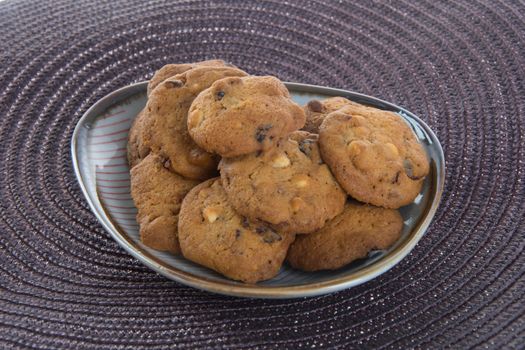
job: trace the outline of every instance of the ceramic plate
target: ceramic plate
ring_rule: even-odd
[[[294,83],[286,83],[296,103],[304,104],[312,98],[321,99],[332,96],[342,96],[357,102],[398,113],[409,123],[427,152],[431,163],[431,171],[420,194],[413,203],[400,209],[404,221],[403,234],[394,246],[387,250],[371,252],[368,257],[355,262],[338,270],[308,273],[295,270],[285,264],[275,278],[255,285],[249,285],[230,280],[208,269],[193,263],[183,258],[148,248],[140,242],[138,225],[135,219],[136,209],[130,195],[130,184],[129,169],[126,159],[126,147],[128,131],[134,118],[145,105],[147,81],[122,88],[101,99],[86,112],[77,125],[72,138],[72,158],[75,171],[82,190],[92,210],[102,225],[123,248],[146,265],[161,274],[183,284],[213,292],[231,295],[251,297],[284,298],[311,296],[334,292],[366,282],[390,269],[409,253],[424,234],[438,206],[443,188],[445,164],[441,145],[432,130],[420,119],[406,110],[387,102],[368,96],[344,90]]]

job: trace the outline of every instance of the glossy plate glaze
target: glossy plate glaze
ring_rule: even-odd
[[[401,238],[388,250],[371,252],[367,259],[362,259],[338,270],[309,273],[294,270],[285,264],[275,278],[255,285],[249,285],[230,280],[208,269],[193,263],[183,258],[151,249],[140,243],[138,225],[135,219],[136,209],[130,195],[129,169],[126,159],[127,134],[134,118],[145,105],[147,81],[122,88],[101,99],[86,112],[77,125],[72,138],[72,155],[73,165],[81,188],[92,210],[102,225],[123,248],[146,265],[161,274],[180,283],[212,292],[236,296],[270,298],[287,298],[311,296],[334,292],[363,283],[383,273],[395,265],[413,249],[428,227],[439,204],[444,184],[445,165],[443,152],[437,137],[423,121],[408,111],[392,104],[372,97],[344,90],[294,83],[286,83],[294,100],[301,105],[312,99],[321,99],[333,96],[342,96],[360,103],[395,112],[402,116],[411,126],[427,152],[431,163],[431,171],[425,182],[421,193],[412,204],[399,209],[405,221]]]

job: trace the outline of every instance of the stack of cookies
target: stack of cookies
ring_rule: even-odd
[[[412,202],[421,190],[423,180],[429,170],[426,154],[408,125],[396,114],[364,106],[339,97],[310,102],[303,108],[293,102],[284,84],[274,77],[252,76],[219,60],[167,66],[158,71],[148,84],[148,102],[130,130],[128,152],[131,174],[132,196],[138,209],[137,218],[143,243],[155,249],[168,251],[210,268],[230,278],[248,283],[274,278],[286,258],[293,267],[307,271],[339,268],[368,254],[371,249],[386,249],[399,238],[403,223],[397,208]]]

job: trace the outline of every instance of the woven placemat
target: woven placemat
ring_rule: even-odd
[[[199,347],[295,348],[339,346],[343,348],[523,348],[525,341],[525,224],[525,5],[514,1],[360,1],[174,1],[6,1],[0,4],[0,348],[164,349],[174,346],[191,349]],[[193,61],[220,57],[254,74],[273,74],[285,80],[344,88],[380,97],[405,107],[422,117],[436,132],[443,145],[447,159],[446,187],[441,206],[429,230],[413,252],[391,271],[363,285],[328,296],[295,300],[250,300],[216,295],[185,287],[155,274],[121,249],[100,226],[84,201],[74,175],[70,155],[70,139],[78,119],[95,101],[119,87],[146,79],[164,63]]]

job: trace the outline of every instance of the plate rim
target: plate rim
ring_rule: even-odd
[[[364,94],[342,89],[292,82],[284,82],[288,89],[299,92],[318,93],[326,95],[347,97],[353,99],[374,100],[393,110],[400,111],[416,121],[424,130],[433,143],[440,166],[434,165],[432,170],[435,175],[432,179],[432,185],[435,189],[432,194],[430,205],[425,208],[424,217],[412,231],[410,237],[390,253],[374,263],[359,270],[348,276],[339,277],[325,281],[292,286],[267,286],[244,284],[226,285],[221,282],[197,276],[174,267],[159,263],[157,258],[145,251],[139,250],[127,235],[122,234],[110,219],[98,197],[94,197],[88,189],[81,172],[78,155],[78,136],[88,121],[98,116],[97,112],[105,109],[118,102],[146,89],[148,81],[143,81],[122,87],[108,94],[97,101],[84,113],[77,123],[73,132],[71,140],[71,154],[74,171],[81,190],[91,210],[104,228],[117,243],[140,262],[162,275],[179,283],[210,292],[233,296],[278,299],[283,299],[316,296],[331,293],[356,286],[377,277],[390,269],[397,264],[412,251],[427,230],[440,204],[444,188],[446,163],[443,150],[438,138],[430,127],[416,115],[405,109],[387,101]]]

